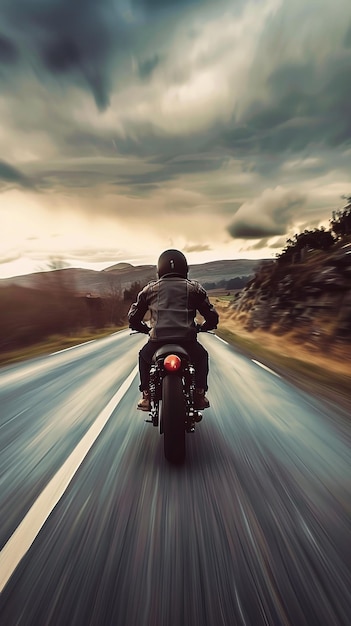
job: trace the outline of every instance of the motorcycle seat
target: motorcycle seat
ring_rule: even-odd
[[[175,354],[178,356],[183,357],[189,360],[189,355],[186,350],[182,347],[176,344],[165,344],[165,345],[159,348],[158,348],[153,357],[153,361],[155,361],[161,358],[163,358],[169,354]]]

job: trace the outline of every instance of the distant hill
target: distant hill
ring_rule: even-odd
[[[134,283],[139,283],[143,287],[148,281],[156,279],[156,265],[144,265],[134,266],[128,263],[118,263],[101,271],[73,268],[67,268],[43,272],[39,272],[0,280],[0,288],[5,286],[14,285],[39,290],[60,290],[65,289],[76,295],[85,295],[89,293],[95,296],[105,297],[113,290],[121,290],[128,289]],[[189,277],[197,280],[201,283],[217,283],[239,277],[252,277],[260,261],[238,259],[240,260],[224,260],[209,262],[203,264],[191,265],[189,271]]]
[[[124,262],[120,262],[110,267],[104,269],[102,272],[109,272],[117,270],[123,270],[132,269],[133,267],[133,265],[129,263]]]
[[[222,260],[204,263],[190,266],[189,273],[189,277],[198,281],[202,284],[214,283],[218,283],[224,280],[227,281],[233,278],[242,277],[252,277],[261,261],[241,259],[239,260]]]

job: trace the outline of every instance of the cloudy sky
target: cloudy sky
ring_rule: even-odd
[[[191,263],[220,259],[275,257],[289,236],[304,228],[327,224],[333,209],[343,208],[342,195],[351,193],[351,0],[132,0],[0,0],[0,278],[45,268],[51,259],[61,259],[73,266],[99,269],[120,261],[155,263],[160,251],[171,246],[183,249]]]

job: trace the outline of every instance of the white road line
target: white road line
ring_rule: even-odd
[[[119,403],[131,385],[138,371],[138,366],[136,366],[97,418],[88,431],[34,503],[0,553],[0,593],[2,592],[6,584],[19,563],[25,555],[56,505],[61,498],[84,459]]]
[[[274,375],[280,378],[281,378],[280,375],[275,372],[263,364],[258,361],[251,359],[253,363],[257,364],[257,365]]]
[[[28,411],[28,407],[27,407],[6,421],[0,426],[0,430],[4,427],[6,426],[14,420],[18,418],[20,416],[27,411]]]
[[[227,341],[224,340],[217,335],[215,335],[217,339],[227,345],[229,345]]]
[[[52,353],[50,353],[50,356],[62,353],[63,352],[71,350],[88,344],[98,340],[99,339],[93,339],[91,340],[87,340],[86,342],[80,343]],[[123,332],[127,329],[122,329],[120,330],[105,336],[104,338],[112,337],[113,336],[117,335]]]
[[[93,342],[95,340],[88,340],[88,341],[68,347],[52,353],[50,353],[50,356],[58,354],[71,350],[75,348],[82,347],[80,346],[86,345]]]

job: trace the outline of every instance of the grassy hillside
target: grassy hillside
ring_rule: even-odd
[[[325,399],[351,412],[351,363],[348,345],[339,345],[327,353],[314,343],[310,344],[297,340],[294,334],[289,333],[284,336],[276,335],[260,329],[249,331],[239,322],[232,317],[230,303],[219,295],[212,299],[220,315],[220,321],[216,334],[232,345],[248,358],[257,360],[303,390]]]
[[[309,246],[301,248],[287,247],[288,253],[275,260],[261,264],[253,278],[244,289],[232,295],[213,293],[213,300],[220,313],[220,322],[218,334],[249,356],[258,359],[301,387],[351,410],[351,234],[346,233],[342,237],[333,239],[327,249],[315,249]]]
[[[307,249],[287,262],[276,260],[261,266],[254,277],[242,291],[238,293],[232,304],[232,316],[247,330],[262,329],[278,335],[293,333],[298,341],[308,343],[312,341],[329,351],[338,344],[351,341],[351,237],[347,237],[327,250]]]

